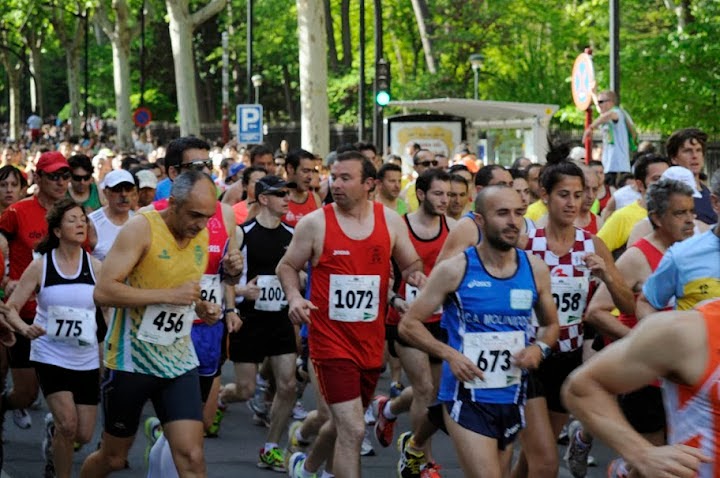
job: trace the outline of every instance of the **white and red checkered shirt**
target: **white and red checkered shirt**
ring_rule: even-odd
[[[545,233],[545,228],[540,228],[533,231],[529,231],[526,249],[543,260],[549,267],[551,279],[551,289],[558,311],[560,326],[559,340],[554,349],[563,352],[575,351],[583,345],[583,317],[588,303],[595,288],[591,279],[589,270],[585,265],[583,260],[586,255],[595,251],[592,235],[583,229],[575,228],[575,242],[567,253],[559,257],[549,250]]]

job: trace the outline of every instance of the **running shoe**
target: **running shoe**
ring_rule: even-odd
[[[152,448],[162,434],[162,430],[160,420],[156,417],[149,417],[144,421],[143,428],[144,434],[147,440],[147,444],[144,453],[144,461],[146,465],[149,463],[149,458]]]
[[[390,386],[389,393],[390,398],[392,399],[397,397],[401,394],[404,389],[404,387],[401,383],[397,382],[392,382]]]
[[[45,462],[44,473],[44,478],[55,478],[55,472],[53,454],[53,440],[55,432],[54,418],[51,413],[47,413],[44,420],[45,428],[45,432],[42,444],[42,455]]]
[[[292,416],[294,420],[301,420],[301,421],[306,419],[308,415],[308,413],[305,409],[301,401],[298,400],[295,405],[292,411]]]
[[[619,458],[612,460],[607,469],[607,478],[628,478],[629,476],[627,469],[626,463],[623,458]]]
[[[377,410],[377,420],[375,426],[375,434],[378,441],[383,447],[387,447],[392,443],[394,436],[394,430],[396,419],[391,420],[385,417],[383,411],[390,398],[383,396],[377,396],[373,401],[373,411]]]
[[[442,478],[439,470],[441,469],[440,465],[433,462],[429,462],[424,465],[421,468],[420,474],[420,478]]]
[[[17,427],[23,429],[27,429],[31,428],[32,424],[32,419],[27,409],[16,409],[12,411],[13,421]]]
[[[270,418],[266,415],[260,415],[256,413],[254,413],[252,419],[254,426],[269,428],[270,426]]]
[[[567,423],[566,425],[564,425],[559,435],[558,436],[556,443],[559,445],[566,446],[569,444],[568,429]]]
[[[216,410],[215,415],[211,424],[205,432],[205,437],[212,438],[217,438],[219,435],[219,431],[224,415],[226,407],[221,407],[219,404]]]
[[[417,450],[410,450],[407,446],[413,433],[408,431],[400,435],[399,439],[397,441],[397,445],[400,456],[397,466],[397,473],[399,478],[419,478],[421,475],[421,468],[426,462],[426,460],[424,452]]]
[[[366,425],[375,425],[376,421],[376,416],[373,409],[373,403],[369,404],[365,412],[364,416],[364,420]]]
[[[569,444],[566,450],[564,457],[566,464],[574,478],[582,478],[586,476],[588,464],[588,457],[592,446],[592,442],[585,444],[580,441],[579,434],[582,429],[582,425],[578,420],[573,420],[568,427]]]
[[[361,453],[360,451],[361,456],[375,456],[375,452],[370,439],[370,433],[368,427],[365,430],[365,435],[363,441],[361,445]]]
[[[269,469],[280,472],[286,472],[287,470],[285,466],[285,456],[283,450],[276,447],[266,450],[263,448],[260,449],[257,465],[260,468]]]
[[[295,452],[290,458],[288,466],[288,473],[291,478],[317,478],[317,473],[309,474],[309,475],[303,472],[303,468],[306,458],[305,453],[299,452]]]
[[[299,452],[305,452],[308,447],[309,447],[310,443],[305,441],[300,441],[297,437],[297,432],[301,427],[303,423],[300,421],[294,421],[290,426],[288,432],[288,453],[293,454]]]

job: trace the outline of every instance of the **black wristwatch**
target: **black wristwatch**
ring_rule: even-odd
[[[548,358],[552,353],[552,349],[545,343],[541,341],[537,340],[536,340],[534,344],[538,346],[540,348],[542,355],[542,359],[544,360]]]
[[[234,308],[228,308],[224,309],[223,313],[226,315],[230,313],[234,313],[238,315],[239,317],[239,311],[238,309],[233,307]]]

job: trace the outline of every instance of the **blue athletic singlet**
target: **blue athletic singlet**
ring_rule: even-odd
[[[448,345],[459,351],[476,363],[485,375],[484,381],[476,380],[472,383],[460,383],[453,374],[448,364],[444,362],[438,397],[440,401],[455,401],[462,386],[468,390],[472,401],[499,404],[519,404],[522,400],[521,388],[525,380],[525,373],[513,365],[512,356],[528,345],[532,311],[538,296],[533,274],[526,252],[517,249],[516,254],[518,266],[514,275],[507,278],[497,278],[490,275],[483,266],[475,246],[464,251],[467,262],[465,274],[457,290],[445,303],[441,324],[448,332]]]

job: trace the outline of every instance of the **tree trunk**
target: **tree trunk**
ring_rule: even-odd
[[[22,67],[21,63],[15,60],[11,60],[12,53],[2,52],[2,62],[7,74],[9,95],[9,123],[8,136],[17,141],[21,139],[22,135],[21,108],[21,94],[20,87]]]
[[[42,39],[42,35],[35,32],[28,32],[27,37],[27,41],[29,49],[29,69],[32,74],[30,78],[30,86],[31,108],[34,111],[42,118],[44,118],[44,95],[41,77],[41,66],[42,56],[41,51]]]
[[[691,0],[681,0],[677,1],[671,0],[664,0],[665,6],[675,14],[677,21],[677,32],[682,34],[690,23],[694,22],[694,18],[691,11]]]
[[[329,150],[329,116],[327,86],[327,45],[325,35],[323,0],[296,0],[298,17],[299,56],[300,74],[301,109],[301,147],[325,157]]]
[[[343,58],[342,63],[345,68],[352,68],[352,56],[353,52],[352,37],[352,33],[350,25],[350,0],[342,0],[341,7],[341,21]],[[328,23],[331,19],[327,19]]]
[[[66,62],[67,76],[69,100],[71,108],[70,115],[70,119],[73,135],[82,135],[82,122],[80,114],[80,105],[81,99],[79,74],[81,67],[79,47],[75,45],[66,50]]]
[[[118,145],[123,149],[130,149],[133,147],[132,134],[133,125],[130,98],[131,87],[129,58],[130,40],[129,35],[126,40],[111,41],[113,57],[113,71],[116,109],[117,139]]]
[[[297,112],[296,112],[294,100],[290,86],[292,80],[290,74],[289,69],[286,63],[282,64],[283,83],[283,87],[287,111],[288,115],[291,120],[296,121],[297,119]]]
[[[338,56],[336,44],[334,36],[334,27],[332,19],[331,4],[331,0],[324,0],[324,7],[326,22],[326,30],[328,45],[328,54],[330,69],[336,73],[338,70]]]
[[[423,48],[428,71],[429,73],[434,74],[436,73],[436,69],[430,37],[431,31],[431,25],[429,25],[429,20],[430,15],[426,0],[411,0],[415,14],[419,32]]]

